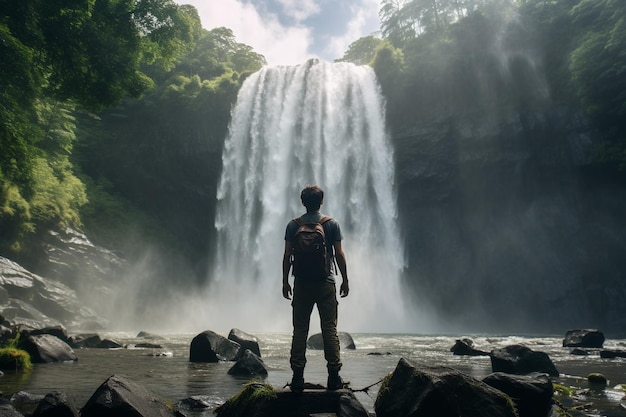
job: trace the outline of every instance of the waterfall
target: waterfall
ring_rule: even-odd
[[[401,277],[404,266],[404,250],[398,232],[393,155],[384,123],[384,102],[371,67],[311,60],[302,65],[287,67],[266,67],[251,75],[242,85],[234,108],[223,153],[223,169],[217,195],[216,229],[217,233],[215,265],[207,302],[216,315],[225,313],[230,326],[252,331],[291,332],[291,305],[281,294],[282,261],[285,227],[289,220],[306,212],[299,199],[301,188],[315,183],[325,190],[325,201],[320,211],[337,219],[342,227],[351,291],[349,296],[339,300],[339,330],[353,332],[400,332],[411,328],[402,294]],[[311,333],[320,331],[315,311],[312,316]]]

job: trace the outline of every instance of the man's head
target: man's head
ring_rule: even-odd
[[[312,185],[304,188],[301,193],[301,198],[302,204],[306,207],[307,211],[315,211],[319,210],[323,202],[324,194],[323,190],[318,186]]]

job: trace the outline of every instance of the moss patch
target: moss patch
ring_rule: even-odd
[[[0,348],[0,370],[28,370],[32,369],[32,365],[31,361],[30,356],[26,351],[12,347],[7,347],[3,348]]]
[[[251,415],[253,410],[260,405],[277,398],[277,394],[274,388],[270,384],[255,382],[251,382],[245,385],[243,389],[228,400],[222,405],[215,409],[215,414],[219,417],[230,417]]]

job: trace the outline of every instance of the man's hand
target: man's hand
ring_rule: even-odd
[[[343,298],[349,295],[349,285],[347,280],[344,280],[341,285],[340,288],[340,297]]]
[[[292,289],[289,283],[287,282],[283,282],[282,293],[284,298],[290,300],[291,300],[292,294]]]

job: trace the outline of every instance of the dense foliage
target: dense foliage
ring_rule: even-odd
[[[385,43],[380,44],[373,64],[390,104],[388,113],[393,126],[400,126],[421,119],[470,112],[483,112],[529,111],[545,104],[581,107],[600,131],[605,141],[598,149],[596,163],[626,167],[626,57],[626,9],[619,0],[565,0],[561,1],[527,0],[383,0],[380,8],[381,28]]]
[[[125,96],[139,97],[153,82],[139,67],[145,63],[158,63],[167,67],[198,36],[200,25],[195,9],[178,7],[170,0],[95,0],[53,2],[45,0],[1,0],[0,5],[0,54],[3,58],[0,74],[0,223],[1,231],[0,246],[3,251],[19,252],[21,242],[40,225],[63,224],[80,224],[80,208],[86,201],[84,184],[78,179],[69,159],[76,136],[76,108],[95,110],[116,104]]]
[[[266,61],[248,46],[236,42],[231,29],[217,28],[210,31],[204,31],[192,51],[181,58],[171,70],[152,72],[155,87],[147,92],[141,100],[127,100],[120,106],[100,113],[98,118],[83,116],[81,139],[76,158],[84,173],[99,184],[90,189],[92,204],[87,205],[84,219],[86,227],[105,244],[128,249],[135,246],[136,239],[127,239],[128,224],[136,224],[140,218],[144,224],[132,233],[144,235],[143,240],[169,242],[170,251],[184,252],[187,258],[205,267],[214,201],[216,181],[221,168],[222,143],[226,135],[231,109],[242,81],[248,74],[259,69]],[[112,192],[117,193],[139,211],[135,217],[119,223],[120,218],[128,217],[128,211],[123,206],[111,205],[112,201],[106,196]],[[95,196],[96,191],[100,192],[105,201]],[[102,210],[105,206],[110,210],[105,216]]]
[[[194,193],[183,185],[189,176],[210,182],[193,170],[216,175],[217,162],[207,171],[205,160],[200,164],[198,152],[218,154],[228,121],[228,113],[242,79],[265,63],[249,46],[237,43],[229,29],[202,30],[196,8],[176,5],[172,0],[88,0],[65,2],[0,0],[0,54],[3,58],[0,74],[0,241],[0,253],[18,258],[28,256],[38,232],[57,226],[78,226],[93,230],[93,238],[115,246],[131,233],[143,234],[148,229],[163,238],[173,226],[169,221],[181,214],[163,201],[187,202],[175,199],[177,190]],[[181,154],[193,155],[197,160],[179,170]],[[166,228],[153,218],[161,214],[160,209],[177,215],[166,217]],[[166,197],[167,190],[176,190]]]

